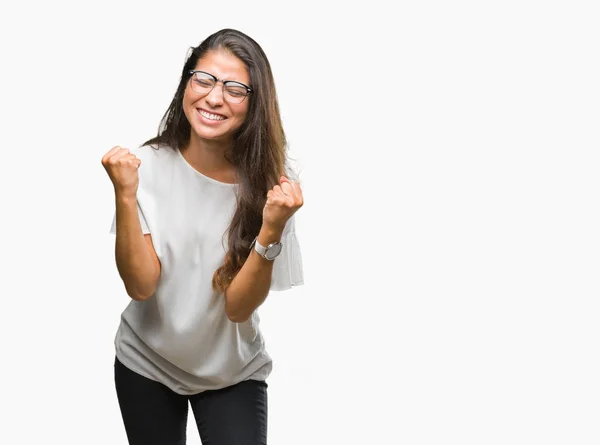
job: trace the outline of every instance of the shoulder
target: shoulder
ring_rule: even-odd
[[[142,162],[147,161],[151,162],[156,161],[160,161],[164,158],[172,157],[175,153],[174,149],[167,146],[145,145],[132,149],[131,152],[139,158]]]
[[[160,188],[162,182],[167,181],[170,176],[166,173],[170,171],[176,153],[172,148],[164,146],[154,146],[145,145],[131,150],[131,153],[140,159],[141,163],[138,171],[141,187],[148,191],[154,190],[156,187]]]
[[[131,153],[137,156],[141,160],[140,171],[141,175],[145,173],[152,174],[164,170],[168,165],[172,163],[177,154],[174,149],[167,146],[145,145],[131,150]]]

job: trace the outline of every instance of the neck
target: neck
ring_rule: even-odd
[[[212,177],[230,177],[234,172],[234,167],[225,157],[226,150],[231,147],[231,143],[225,143],[221,141],[214,141],[199,139],[192,131],[189,144],[180,150],[187,161],[197,170],[203,174]]]

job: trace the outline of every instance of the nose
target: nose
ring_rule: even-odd
[[[217,83],[210,92],[206,95],[205,99],[209,105],[214,106],[212,107],[218,106],[223,104],[223,88],[222,84]]]

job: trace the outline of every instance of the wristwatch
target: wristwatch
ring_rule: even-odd
[[[254,246],[255,251],[261,256],[267,260],[272,261],[281,253],[283,245],[281,242],[275,242],[271,243],[266,247],[261,245],[257,240],[257,238],[255,238],[250,247],[251,248]]]

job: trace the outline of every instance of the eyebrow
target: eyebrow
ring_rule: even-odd
[[[209,71],[208,71],[201,69],[195,69],[191,71],[200,71],[209,74],[214,77],[218,79],[218,80],[222,80],[224,82],[234,82],[239,83],[246,86],[246,82],[238,81],[240,80],[226,79],[220,79],[220,78]]]

